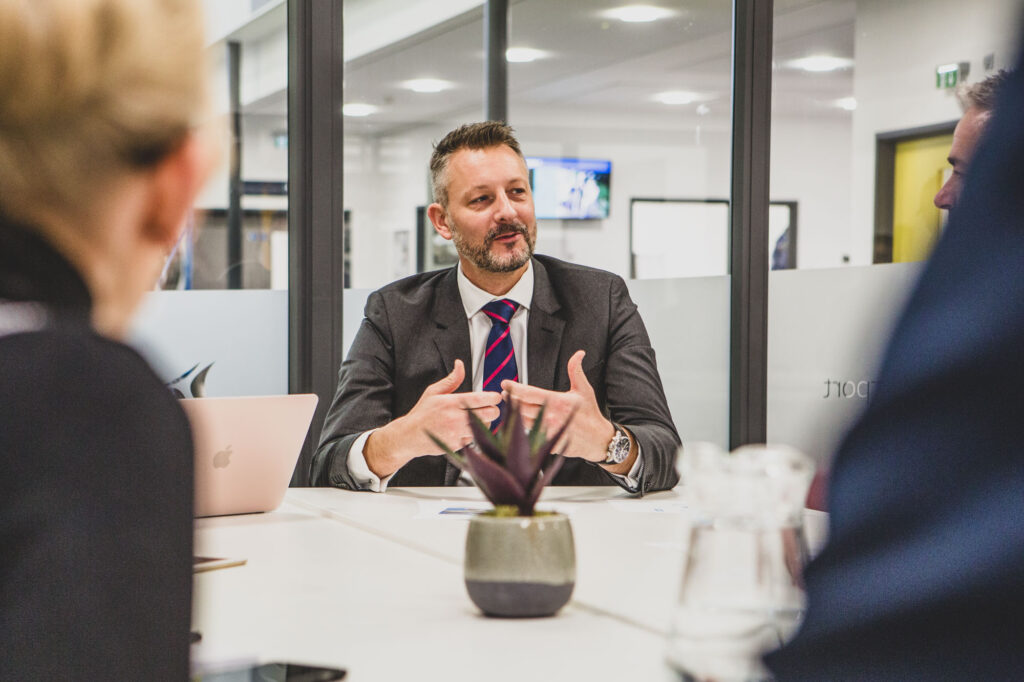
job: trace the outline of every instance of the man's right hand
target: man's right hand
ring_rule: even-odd
[[[499,416],[500,393],[493,391],[454,393],[463,382],[465,371],[462,361],[457,359],[450,374],[426,388],[418,401],[407,414],[374,431],[365,442],[364,453],[367,465],[374,474],[382,478],[392,474],[412,459],[419,456],[443,454],[427,434],[429,432],[454,449],[458,449],[472,440],[467,409],[472,409],[483,422],[489,423]]]

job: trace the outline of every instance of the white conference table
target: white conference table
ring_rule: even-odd
[[[679,489],[633,498],[616,487],[552,487],[545,490],[538,508],[560,510],[570,515],[576,542],[577,585],[571,602],[554,617],[537,619],[495,619],[482,616],[466,595],[461,571],[468,516],[452,510],[488,508],[476,487],[391,489],[383,495],[322,488],[290,489],[280,509],[267,513],[196,520],[196,555],[247,559],[246,565],[199,573],[195,577],[193,628],[203,635],[192,656],[200,665],[281,660],[346,668],[349,680],[674,680],[664,661],[666,637],[680,577],[688,519]],[[825,514],[808,512],[808,537],[812,548],[821,544]]]

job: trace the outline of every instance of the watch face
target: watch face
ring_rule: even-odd
[[[620,431],[617,431],[609,446],[607,459],[609,463],[614,463],[619,464],[626,460],[628,456],[630,448],[629,438]]]

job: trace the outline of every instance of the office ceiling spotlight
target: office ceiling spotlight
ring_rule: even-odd
[[[511,63],[529,63],[547,57],[548,53],[544,51],[527,47],[512,47],[507,49],[506,54],[506,60]]]
[[[427,78],[407,80],[401,84],[403,88],[419,93],[435,93],[450,89],[454,86],[452,82],[446,80]]]
[[[853,59],[832,56],[828,55],[815,55],[802,58],[791,60],[787,63],[788,67],[816,73],[827,72],[851,68],[854,64]]]
[[[675,90],[673,91],[665,91],[658,93],[653,96],[654,100],[667,105],[684,105],[699,102],[707,101],[714,98],[710,95],[689,91],[681,91]]]
[[[365,117],[376,113],[379,109],[377,106],[366,103],[353,102],[355,103],[344,103],[342,111],[343,115],[349,117]]]
[[[671,17],[677,14],[675,10],[649,5],[630,5],[608,10],[601,14],[603,17],[629,23],[647,23]]]

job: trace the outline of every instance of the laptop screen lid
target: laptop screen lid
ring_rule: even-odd
[[[179,399],[191,425],[195,449],[195,516],[208,516],[262,512],[276,509],[282,501],[290,481],[310,424],[318,398],[314,393],[297,395]]]

